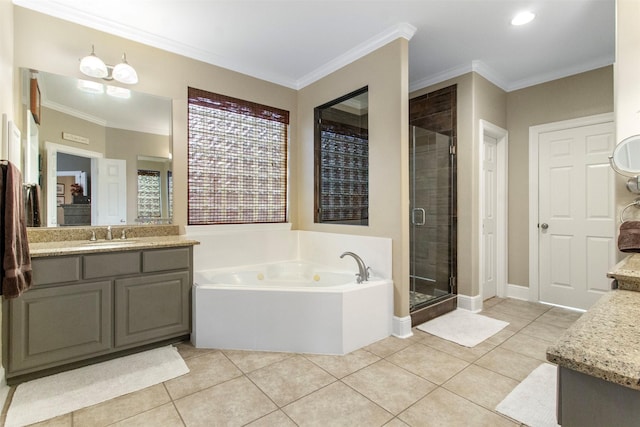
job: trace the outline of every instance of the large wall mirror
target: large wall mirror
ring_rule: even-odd
[[[29,129],[24,142],[23,171],[25,184],[39,183],[41,187],[40,209],[43,226],[57,226],[163,224],[172,223],[172,103],[170,99],[142,93],[113,85],[106,81],[89,81],[40,71],[21,69],[23,109]]]
[[[368,170],[369,166],[368,157],[369,150],[368,141],[368,88],[365,87],[315,108],[315,223],[369,225],[368,192]]]

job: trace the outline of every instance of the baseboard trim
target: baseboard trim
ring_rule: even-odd
[[[411,316],[399,317],[393,316],[392,331],[392,335],[396,337],[404,339],[413,336],[411,325]]]
[[[457,298],[458,300],[457,307],[463,309],[476,313],[482,311],[483,304],[482,295],[473,296],[469,296],[458,294]]]
[[[507,284],[507,297],[527,301],[529,301],[529,296],[530,288],[525,286],[518,285],[512,284]]]

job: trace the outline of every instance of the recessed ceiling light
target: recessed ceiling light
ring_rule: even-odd
[[[524,11],[519,13],[512,19],[511,24],[515,26],[518,26],[526,24],[530,22],[535,18],[535,14],[529,11]]]

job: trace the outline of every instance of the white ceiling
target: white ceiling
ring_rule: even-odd
[[[293,88],[299,89],[399,36],[409,37],[410,87],[414,90],[471,71],[476,71],[505,90],[510,91],[611,64],[614,60],[615,0],[377,0],[30,0],[14,0],[15,4],[136,41]],[[533,11],[538,18],[524,27],[512,27],[509,22],[515,13],[525,9]],[[135,58],[128,58],[130,63],[135,66]]]

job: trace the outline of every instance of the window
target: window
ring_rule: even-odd
[[[148,218],[161,217],[162,208],[161,205],[161,178],[160,171],[150,170],[138,170],[138,218]]]
[[[366,87],[320,106],[315,109],[316,124],[315,141],[315,222],[322,223],[361,225],[368,225],[368,92]]]
[[[287,222],[287,148],[289,115],[287,111],[189,87],[188,112],[188,223],[192,225]]]

